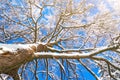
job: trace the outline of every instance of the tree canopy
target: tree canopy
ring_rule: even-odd
[[[0,75],[1,73],[0,79],[4,80],[8,79],[21,80],[41,80],[39,79],[46,80],[88,80],[91,78],[86,77],[87,74],[92,76],[96,80],[119,80],[120,78],[120,20],[120,12],[119,14],[120,9],[119,4],[120,6],[120,0],[0,0]]]

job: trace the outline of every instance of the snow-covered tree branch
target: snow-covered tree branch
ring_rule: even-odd
[[[117,0],[115,5],[115,1],[112,7],[112,1],[108,0],[104,1],[100,0],[85,0],[19,0],[1,0],[0,3],[0,61],[0,79],[4,80],[13,78],[15,80],[38,80],[42,78],[44,80],[69,80],[73,79],[76,80],[80,80],[84,79],[88,80],[89,77],[85,78],[87,73],[93,76],[97,80],[119,80],[120,78],[120,29],[119,25],[120,21],[119,8],[115,8],[118,0]]]

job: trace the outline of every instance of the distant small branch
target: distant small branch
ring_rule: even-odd
[[[97,80],[99,80],[98,76],[88,67],[80,60],[78,60],[80,63],[81,64],[93,75],[96,79]]]
[[[105,59],[101,57],[91,57],[91,59],[99,61],[104,61],[105,62],[116,69],[120,71],[120,68],[116,66],[106,59]]]

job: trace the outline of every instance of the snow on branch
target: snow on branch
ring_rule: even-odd
[[[90,58],[90,57],[98,54],[104,52],[108,50],[116,49],[117,46],[115,45],[111,46],[108,46],[97,48],[91,52],[85,53],[80,53],[79,50],[60,50],[62,51],[52,48],[49,47],[50,51],[53,51],[51,52],[40,52],[34,53],[35,57],[38,58],[56,58],[69,59],[73,59],[86,58]],[[67,52],[71,52],[72,53],[67,53]]]
[[[49,52],[36,52],[38,53],[34,53],[36,59],[37,58],[53,58],[60,59],[58,58],[67,59],[73,59],[86,58],[90,55],[89,54],[85,54],[73,53],[74,54],[63,53]]]
[[[34,55],[38,58],[54,58],[52,57],[59,58],[64,58],[62,59],[66,58],[71,59],[86,58],[93,56],[108,50],[118,50],[116,49],[119,45],[106,46],[104,47],[96,48],[92,50],[90,51],[92,52],[86,52],[88,53],[82,52],[81,51],[81,50],[74,49],[72,50],[73,49],[68,50],[70,49],[64,50],[59,50],[49,47],[44,44],[0,44],[0,54],[2,54],[6,52],[7,51],[13,53],[17,52],[18,49],[22,49],[31,50],[32,48]]]
[[[0,44],[0,54],[4,54],[4,53],[8,52],[12,54],[13,52],[13,54],[17,52],[17,50],[22,49],[26,49],[27,50],[31,49],[32,46],[36,46],[37,48],[37,44]]]

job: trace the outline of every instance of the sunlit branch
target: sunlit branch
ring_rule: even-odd
[[[96,80],[99,80],[98,76],[88,67],[79,59],[78,60],[80,63],[81,64],[94,76]]]
[[[66,53],[64,52],[68,52],[70,51],[68,50],[69,51],[60,50],[62,51],[51,48],[48,49],[53,52],[58,52],[62,54],[55,53],[51,53],[47,52],[49,53],[44,53],[44,54],[37,52],[39,53],[34,53],[35,55],[35,57],[40,58],[54,58],[61,59],[59,58],[64,59],[76,59],[85,58],[89,58],[95,55],[99,54],[108,50],[114,49],[116,47],[114,46],[107,47],[109,46],[105,47],[103,47],[92,51],[88,53],[81,53],[80,55],[80,52],[73,53],[73,54]],[[73,51],[74,50],[70,50],[72,53]],[[78,51],[79,51],[79,50],[78,49]]]
[[[109,50],[116,49],[117,46],[115,45],[111,46],[108,46],[99,48],[95,48],[95,50],[94,50],[89,53],[87,53],[91,56],[93,56],[105,51]],[[77,49],[73,49],[69,50],[71,49],[65,50],[59,50],[49,47],[47,47],[50,51],[55,52],[60,52],[58,53],[67,52],[80,52],[81,54],[81,51],[89,50],[93,50],[91,49],[82,49],[84,50],[80,49],[82,50],[79,49],[75,50]]]
[[[116,69],[120,71],[120,68],[113,64],[111,62],[104,58],[100,57],[94,57],[96,56],[90,58],[96,60],[100,61],[104,61],[108,64],[110,65]]]
[[[47,57],[45,60],[46,70],[46,80],[48,80],[49,69],[49,65]]]
[[[38,80],[37,73],[38,65],[38,61],[39,60],[35,59],[35,66],[34,75],[36,80]]]
[[[72,29],[79,28],[86,28],[92,25],[93,24],[95,24],[95,22],[87,24],[83,25],[73,26],[64,26],[60,24],[60,26],[61,26],[66,29],[74,28]]]
[[[60,28],[59,24],[60,24],[62,20],[61,17],[62,16],[60,16],[55,28],[53,32],[51,37],[50,38],[47,43],[48,43],[53,39],[55,34],[58,28],[59,29]]]
[[[107,64],[108,68],[108,70],[110,77],[111,77],[115,80],[118,80],[116,79],[115,79],[113,75],[111,73],[111,69],[109,64]]]
[[[9,22],[9,19],[11,22],[15,22],[16,24],[19,24],[19,25],[26,26],[26,25],[20,22],[15,21],[15,20],[11,19],[7,14],[4,13],[4,16],[3,17],[7,17],[3,19],[6,19]],[[6,18],[8,18],[6,19]],[[8,20],[7,19],[8,19]]]
[[[63,65],[60,61],[61,60],[59,60],[55,58],[52,59],[56,59],[55,60],[59,65],[61,70],[62,70],[65,75],[66,75],[66,73],[65,69]]]
[[[75,76],[75,78],[78,78],[79,77],[77,73],[75,72],[77,71],[76,66],[77,68],[76,64],[73,63],[75,62],[71,63],[70,62],[68,59],[66,59],[67,63],[70,67],[70,68],[73,72]]]

